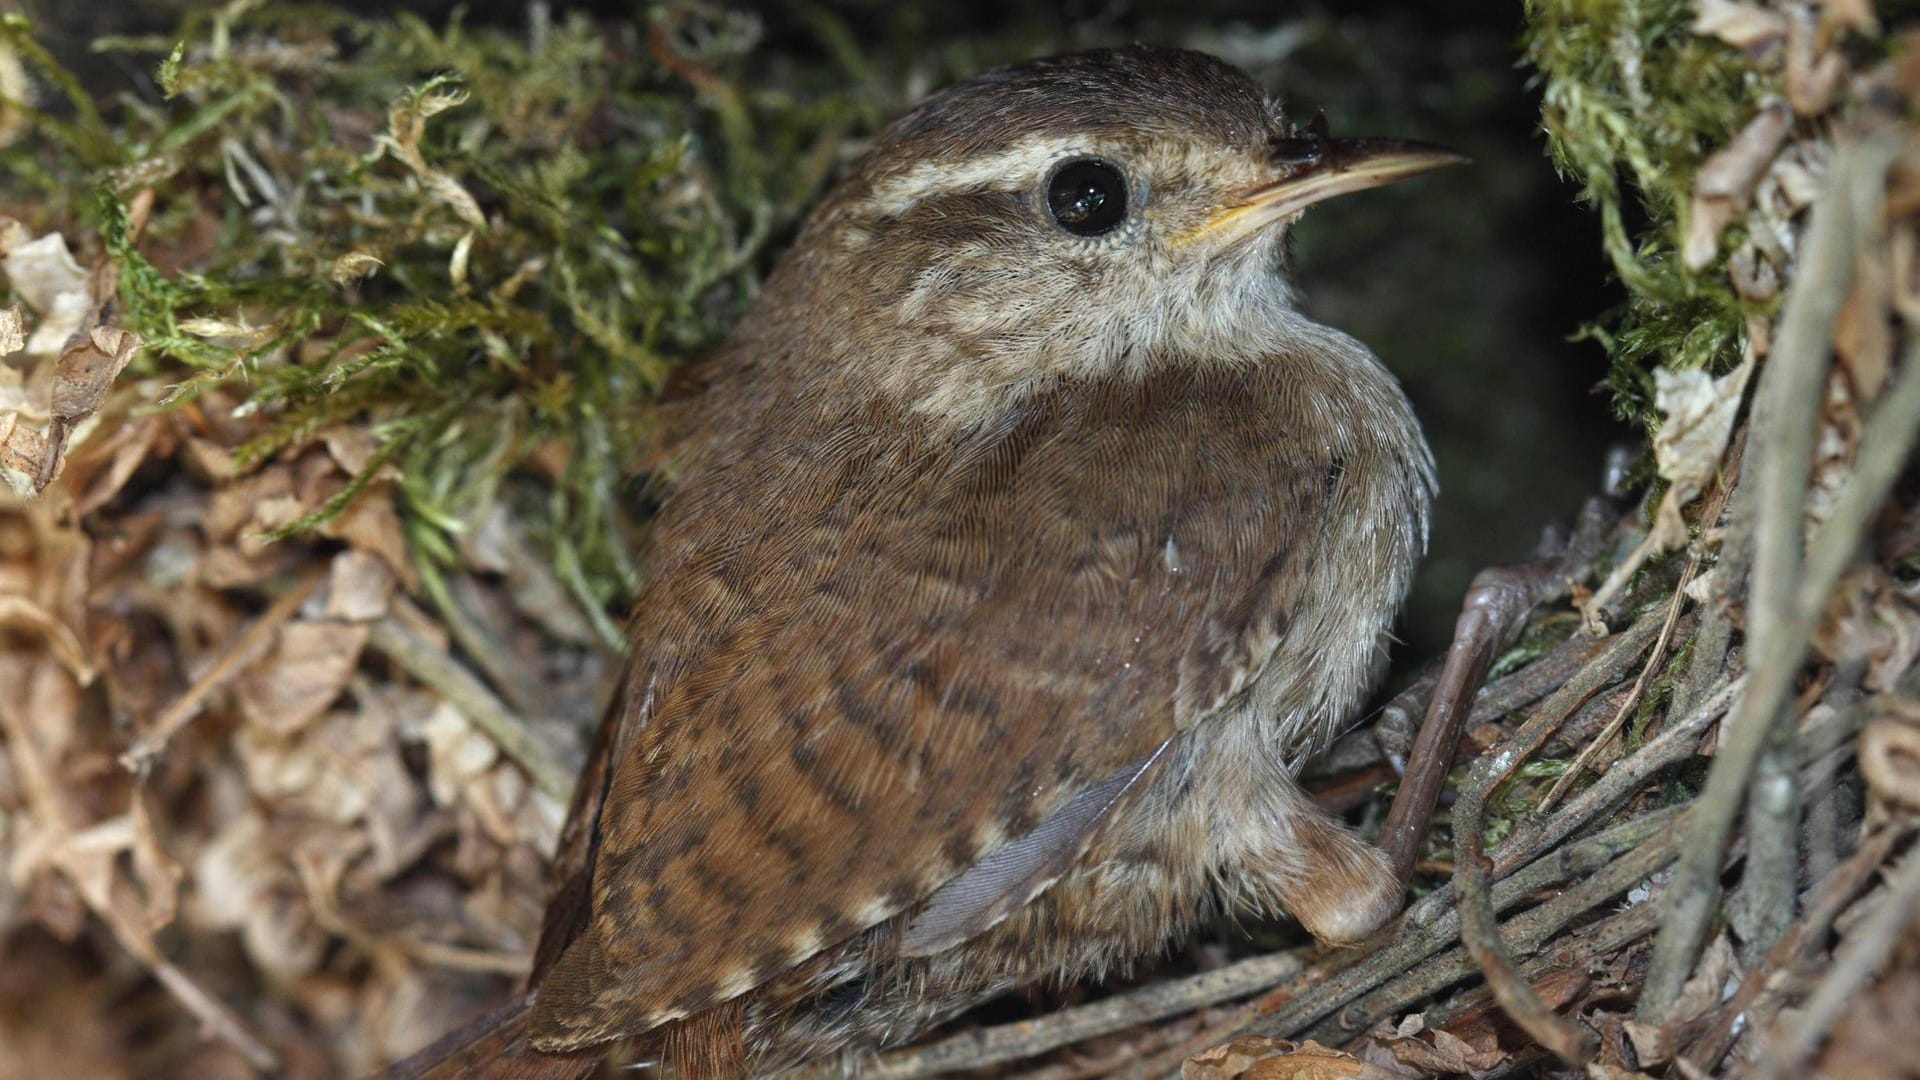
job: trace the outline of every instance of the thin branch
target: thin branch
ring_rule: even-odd
[[[1674,826],[1685,808],[1673,807],[1633,821],[1633,830],[1617,829],[1572,846],[1593,854],[1603,850],[1616,857],[1591,865],[1567,878],[1579,882],[1553,899],[1509,920],[1500,931],[1519,956],[1536,953],[1571,921],[1635,887],[1674,858]],[[1467,948],[1460,947],[1422,963],[1306,1031],[1304,1036],[1331,1044],[1343,1042],[1411,1002],[1421,1000],[1475,974],[1480,967]],[[1539,971],[1522,969],[1524,980],[1531,981]],[[1636,846],[1617,842],[1629,836],[1638,838]],[[1654,920],[1648,919],[1642,934],[1652,931]]]
[[[1832,579],[1799,581],[1801,535],[1814,422],[1827,365],[1829,333],[1852,278],[1857,229],[1854,184],[1884,193],[1884,176],[1901,142],[1895,135],[1842,147],[1834,162],[1826,192],[1814,208],[1795,285],[1786,302],[1777,341],[1763,376],[1748,453],[1754,457],[1756,558],[1749,597],[1747,687],[1726,727],[1727,735],[1713,763],[1678,867],[1637,1014],[1643,1022],[1657,1022],[1674,1001],[1693,967],[1716,907],[1721,860],[1745,803],[1749,781],[1784,711],[1814,627],[1801,598],[1816,592],[1824,601],[1846,560],[1835,560]],[[1857,531],[1847,545],[1849,556],[1858,541]]]
[[[1583,1030],[1557,1017],[1545,1006],[1517,970],[1500,937],[1489,889],[1493,864],[1483,851],[1485,803],[1489,797],[1581,702],[1612,680],[1616,673],[1648,647],[1656,635],[1656,620],[1643,617],[1609,643],[1605,653],[1552,696],[1498,751],[1477,761],[1463,784],[1452,817],[1456,846],[1455,886],[1462,942],[1485,976],[1501,1009],[1545,1048],[1570,1066],[1577,1066],[1593,1052],[1592,1038]],[[1671,613],[1660,634],[1671,630]]]
[[[1740,484],[1747,442],[1747,428],[1740,427],[1727,453],[1717,485],[1718,493],[1699,516],[1699,528],[1704,535],[1730,511],[1732,521],[1720,546],[1713,573],[1711,594],[1700,606],[1700,622],[1693,639],[1692,655],[1686,679],[1676,688],[1671,709],[1682,714],[1690,713],[1703,697],[1708,686],[1718,682],[1726,669],[1733,628],[1727,599],[1740,592],[1749,572],[1751,552],[1751,533],[1740,525],[1750,513],[1752,485]],[[1750,330],[1748,348],[1754,348]]]
[[[1115,1080],[1140,1080],[1161,1075],[1192,1054],[1251,1029],[1284,1036],[1295,1034],[1374,988],[1420,965],[1458,939],[1458,916],[1450,907],[1451,886],[1445,886],[1427,899],[1443,901],[1435,907],[1424,901],[1379,939],[1386,943],[1371,953],[1339,952],[1301,974],[1293,983],[1240,1006],[1224,1020],[1164,1054],[1155,1056],[1116,1076]],[[1671,833],[1679,808],[1655,811],[1545,855],[1493,886],[1493,905],[1502,911],[1545,889],[1591,874],[1622,853],[1663,833]]]
[[[1600,815],[1642,789],[1648,779],[1672,765],[1695,755],[1698,736],[1727,710],[1738,693],[1743,681],[1737,680],[1716,690],[1690,714],[1677,720],[1670,720],[1659,736],[1631,756],[1615,764],[1601,778],[1567,802],[1561,810],[1545,820],[1534,818],[1523,820],[1493,854],[1495,875],[1508,873],[1513,866],[1558,843]]]
[[[1696,1039],[1681,1056],[1702,1073],[1715,1069],[1742,1029],[1752,1030],[1777,1009],[1777,1000],[1795,987],[1797,980],[1790,975],[1806,964],[1823,941],[1831,924],[1853,897],[1863,888],[1907,832],[1906,828],[1889,826],[1867,836],[1853,855],[1826,879],[1800,919],[1746,975],[1736,993],[1719,1008],[1713,1025]]]
[[[1840,946],[1826,975],[1803,1005],[1789,1034],[1762,1054],[1755,1068],[1755,1080],[1775,1080],[1784,1075],[1798,1073],[1822,1042],[1853,996],[1890,958],[1899,939],[1920,909],[1920,851],[1911,851],[1890,878],[1887,891],[1863,923]]]
[[[1663,659],[1686,599],[1685,590],[1698,570],[1698,556],[1689,557],[1669,604],[1665,619],[1658,636],[1631,689],[1620,702],[1615,712],[1603,729],[1590,740],[1566,771],[1554,784],[1540,802],[1538,809],[1544,811],[1552,807],[1584,773],[1591,761],[1618,733],[1643,698],[1647,686]]]
[[[1607,957],[1624,947],[1651,935],[1657,929],[1659,907],[1656,896],[1651,901],[1632,904],[1622,911],[1575,932],[1575,937],[1536,954],[1521,966],[1522,973],[1533,983],[1538,983],[1547,975],[1573,967],[1588,959]],[[1465,1011],[1492,997],[1487,992],[1475,991],[1460,994],[1443,1003],[1437,1004],[1424,1013],[1430,1029],[1443,1026]]]
[[[280,627],[291,619],[305,600],[326,580],[323,572],[310,572],[291,588],[270,602],[267,608],[241,633],[229,641],[212,662],[181,695],[157,716],[145,732],[135,739],[119,760],[130,771],[141,774],[164,749],[174,736],[196,717],[207,698],[260,656]]]
[[[269,1073],[279,1070],[278,1056],[232,1010],[159,952],[149,929],[135,920],[129,886],[118,869],[110,869],[104,878],[92,868],[83,865],[70,839],[82,818],[69,793],[60,786],[26,721],[10,698],[0,694],[0,734],[4,735],[36,824],[48,833],[51,860],[91,911],[108,927],[122,948],[146,968],[201,1025],[208,1034],[228,1044],[253,1066]]]
[[[1299,950],[1254,957],[1211,972],[1146,986],[1102,1001],[1011,1024],[965,1032],[933,1044],[889,1053],[859,1074],[873,1080],[913,1080],[952,1071],[971,1070],[1031,1057],[1062,1047],[1254,993],[1297,975],[1303,968]],[[821,1080],[836,1073],[837,1066],[804,1071],[800,1077]]]
[[[545,742],[536,736],[479,679],[449,657],[440,652],[389,616],[371,623],[368,644],[385,655],[424,684],[439,692],[464,716],[492,738],[506,756],[523,766],[539,789],[562,801],[569,797],[575,773],[560,762]]]

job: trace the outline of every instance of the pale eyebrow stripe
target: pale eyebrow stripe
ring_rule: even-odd
[[[1010,189],[1027,183],[1058,162],[1076,156],[1100,156],[1094,149],[1055,137],[1026,139],[996,153],[972,158],[959,163],[922,162],[877,183],[865,201],[884,216],[897,216],[930,196],[992,188]]]

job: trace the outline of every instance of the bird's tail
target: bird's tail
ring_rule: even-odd
[[[407,1058],[388,1067],[373,1080],[581,1080],[595,1071],[604,1056],[600,1047],[573,1053],[547,1053],[534,1048],[528,1035],[528,1001],[521,997],[465,1024]]]

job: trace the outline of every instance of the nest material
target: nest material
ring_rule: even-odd
[[[537,21],[525,35],[294,17],[243,2],[193,26],[157,69],[174,108],[99,110],[13,16],[0,26],[0,139],[19,198],[0,235],[10,305],[0,309],[0,573],[0,1075],[347,1075],[401,1055],[505,992],[527,963],[569,773],[617,638],[611,613],[634,580],[617,482],[665,370],[718,334],[752,287],[756,255],[824,181],[846,134],[873,121],[873,101],[826,93],[775,128],[738,88],[754,22],[707,8],[675,7],[612,39],[586,21]],[[1573,603],[1541,611],[1478,701],[1450,828],[1429,851],[1427,892],[1390,939],[1347,952],[1277,951],[886,1056],[871,1073],[1232,1078],[1490,1075],[1541,1063],[1610,1076],[1785,1072],[1812,1058],[1833,1076],[1920,1072],[1908,1028],[1920,991],[1920,856],[1907,854],[1920,812],[1920,507],[1907,469],[1920,421],[1920,147],[1905,119],[1920,100],[1920,43],[1887,36],[1863,4],[1535,0],[1527,10],[1552,149],[1597,206],[1629,303],[1600,325],[1623,413],[1649,422],[1651,493]],[[1363,803],[1386,765],[1368,733],[1344,745],[1328,799]],[[1419,682],[1386,715],[1417,712]]]

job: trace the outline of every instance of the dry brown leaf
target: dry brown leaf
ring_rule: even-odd
[[[1731,0],[1701,0],[1691,29],[1695,34],[1714,37],[1744,51],[1757,51],[1784,39],[1788,29],[1785,18],[1778,12],[1756,3],[1744,3]]]
[[[339,696],[356,666],[369,634],[366,625],[314,620],[294,621],[281,629],[274,650],[247,669],[234,685],[247,721],[277,732],[296,731],[326,710]]]
[[[74,259],[61,233],[50,233],[34,239],[14,238],[0,257],[0,269],[4,269],[11,291],[40,317],[33,333],[24,346],[31,356],[51,356],[60,352],[70,337],[83,327],[96,306],[87,274]],[[10,218],[6,222],[23,232]]]
[[[328,936],[315,925],[280,839],[258,812],[250,810],[234,818],[208,842],[194,862],[192,908],[196,920],[207,928],[238,930],[247,955],[267,973],[292,980],[312,971],[328,946]]]
[[[1510,1055],[1502,1051],[1489,1035],[1481,1046],[1471,1045],[1445,1029],[1431,1031],[1434,1040],[1431,1044],[1417,1037],[1395,1039],[1387,1047],[1399,1063],[1419,1071],[1437,1074],[1467,1074],[1477,1078],[1509,1064]]]
[[[1787,97],[1795,112],[1804,117],[1818,116],[1831,108],[1848,70],[1844,54],[1823,39],[1811,10],[1795,5],[1785,10],[1788,23],[1785,85]]]
[[[0,625],[31,631],[38,634],[54,655],[80,684],[89,685],[98,673],[73,630],[40,605],[25,596],[0,594]]]
[[[1657,1025],[1628,1019],[1622,1025],[1632,1043],[1639,1063],[1644,1066],[1664,1064],[1693,1041],[1698,1034],[1701,1022],[1722,1003],[1728,984],[1737,984],[1744,975],[1728,935],[1723,931],[1706,950],[1695,972],[1684,985],[1679,996],[1665,1013],[1666,1019]]]
[[[0,359],[24,348],[26,342],[23,317],[18,304],[0,308]]]
[[[23,422],[19,413],[0,411],[0,477],[4,479],[10,489],[23,498],[32,496],[35,492],[34,483],[40,472],[48,450],[46,438],[38,429]]]
[[[335,556],[330,565],[325,612],[328,618],[351,622],[365,622],[380,618],[388,612],[395,583],[394,575],[385,561],[372,553],[357,549],[350,549]]]
[[[1823,20],[1829,26],[1845,28],[1866,35],[1878,35],[1880,31],[1879,23],[1872,9],[1871,0],[1820,0]]]
[[[36,478],[36,488],[43,490],[58,472],[67,441],[74,428],[96,412],[113,382],[144,343],[139,335],[119,328],[100,326],[93,329],[62,352],[56,365],[49,411],[48,450]]]
[[[1903,588],[1879,566],[1861,565],[1846,573],[1833,591],[1813,643],[1821,655],[1844,666],[1864,665],[1861,686],[1875,693],[1892,689],[1920,659],[1920,596],[1911,587]]]
[[[256,508],[260,503],[292,493],[293,475],[291,468],[282,463],[276,463],[250,476],[217,489],[212,495],[205,514],[200,519],[202,532],[211,541],[224,541],[233,538],[244,529],[254,530]]]
[[[232,743],[244,769],[249,789],[269,806],[304,820],[346,826],[365,821],[373,832],[390,829],[410,830],[420,813],[423,800],[400,759],[393,731],[382,722],[382,717],[363,711],[331,711],[302,729],[283,733],[253,725],[241,729]],[[392,844],[395,838],[372,835],[354,841],[356,854],[364,845]]]
[[[1698,368],[1676,372],[1664,367],[1655,368],[1656,406],[1663,415],[1662,427],[1653,436],[1656,470],[1670,485],[1657,508],[1652,528],[1633,552],[1615,566],[1601,586],[1579,604],[1588,626],[1600,629],[1599,615],[1650,556],[1686,545],[1689,537],[1682,509],[1701,493],[1718,471],[1757,355],[1750,342],[1744,360],[1736,370],[1716,379]]]
[[[1656,406],[1664,419],[1652,442],[1659,475],[1683,494],[1678,498],[1681,506],[1697,496],[1717,472],[1727,446],[1753,364],[1751,356],[1734,371],[1715,379],[1699,368],[1676,372],[1664,367],[1655,368]]]
[[[1892,302],[1892,279],[1884,253],[1864,249],[1856,262],[1852,285],[1841,309],[1835,316],[1832,344],[1852,382],[1856,398],[1864,406],[1877,399],[1890,374],[1895,344]]]
[[[356,476],[366,468],[378,452],[379,442],[367,427],[358,425],[339,425],[327,429],[320,437],[328,453],[341,469],[350,476]]]
[[[184,869],[168,854],[157,836],[147,793],[137,792],[131,802],[129,815],[132,828],[131,852],[135,878],[140,884],[144,899],[143,912],[145,928],[151,933],[172,923],[177,913],[179,889],[184,877]]]
[[[1877,647],[1868,653],[1868,669],[1862,679],[1863,687],[1876,692],[1890,691],[1920,660],[1920,605],[1916,605],[1913,591],[1896,588],[1890,582],[1873,597],[1872,613],[1881,631]]]
[[[90,440],[87,457],[97,461],[96,455],[107,456],[104,469],[74,477],[76,460],[70,457],[68,464],[69,491],[75,483],[84,484],[84,491],[75,502],[75,515],[86,516],[106,505],[155,451],[157,443],[166,426],[159,416],[148,415],[129,419],[118,426],[105,441]]]
[[[256,585],[278,575],[298,571],[305,563],[305,555],[299,550],[282,545],[270,546],[263,552],[247,556],[231,545],[216,545],[205,550],[200,557],[196,568],[199,582],[213,589],[230,589]]]
[[[428,718],[423,734],[429,753],[429,788],[436,802],[445,805],[452,804],[469,781],[485,774],[499,758],[498,745],[475,727],[452,705],[442,702]]]
[[[1737,136],[1704,163],[1696,177],[1689,207],[1683,257],[1689,269],[1699,271],[1711,263],[1717,254],[1720,237],[1728,225],[1745,213],[1757,186],[1779,152],[1788,133],[1792,115],[1785,103],[1776,100],[1765,103]]]
[[[320,526],[318,530],[323,537],[342,540],[354,548],[372,553],[383,559],[401,582],[410,590],[418,587],[418,577],[411,560],[403,526],[393,505],[390,491],[383,485],[376,484],[374,488],[364,492],[337,516]]]
[[[238,474],[237,465],[230,449],[215,442],[192,435],[188,435],[182,440],[180,460],[191,477],[203,484],[210,485],[223,484],[234,480]]]
[[[1920,726],[1899,719],[1883,718],[1870,723],[1861,733],[1858,750],[1861,772],[1874,797],[1884,803],[1920,812]]]

